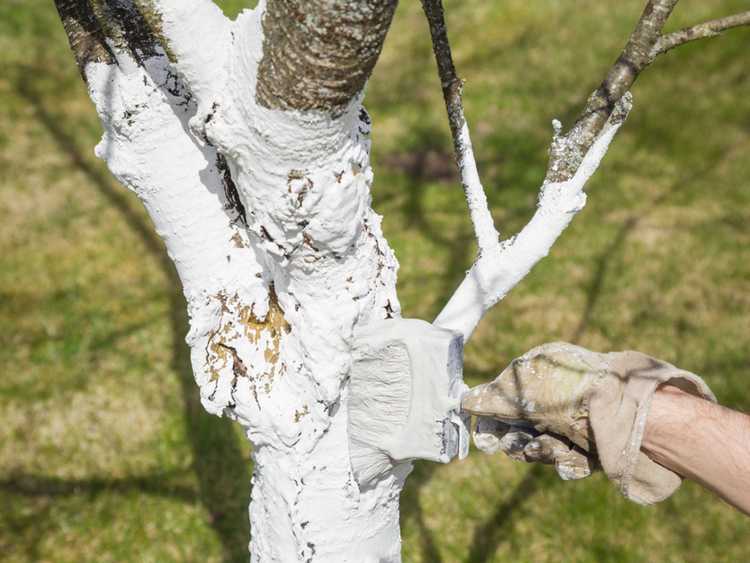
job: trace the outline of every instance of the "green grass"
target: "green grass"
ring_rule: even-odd
[[[6,0],[0,7],[0,319],[0,555],[2,561],[242,561],[246,552],[250,449],[238,428],[201,412],[183,341],[186,325],[183,299],[161,244],[134,195],[117,185],[92,152],[101,131],[50,1]],[[466,354],[466,378],[471,385],[492,378],[511,358],[542,342],[564,338],[598,350],[637,348],[703,375],[725,405],[750,411],[750,181],[749,31],[739,30],[675,51],[651,67],[635,87],[635,108],[589,188],[589,203],[544,262],[482,323]],[[404,493],[402,526],[406,562],[573,561],[741,561],[750,559],[750,521],[690,483],[670,500],[650,509],[626,503],[601,475],[576,483],[562,483],[551,471],[473,452],[468,460],[446,466],[418,463]],[[554,116],[569,122],[618,52],[639,13],[639,2],[554,1],[447,1],[450,28],[481,168],[496,221],[505,235],[520,229],[533,210]],[[375,208],[384,215],[384,229],[400,261],[400,294],[405,315],[431,319],[471,263],[474,248],[464,203],[451,166],[450,141],[425,26],[417,2],[402,2],[368,92],[367,105],[374,119]],[[684,0],[671,27],[746,9],[746,2]],[[221,2],[234,15],[243,2]]]

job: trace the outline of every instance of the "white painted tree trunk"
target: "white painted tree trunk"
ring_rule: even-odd
[[[140,0],[133,2],[94,2],[103,12],[82,13],[92,4],[75,0],[56,0],[105,131],[96,151],[123,184],[134,191],[144,203],[177,268],[191,314],[188,338],[195,377],[206,410],[239,421],[253,445],[254,469],[251,509],[251,561],[400,562],[399,497],[411,463],[397,464],[370,488],[360,489],[352,475],[347,419],[348,381],[354,327],[400,314],[395,288],[397,262],[380,229],[380,217],[371,209],[370,120],[361,104],[362,91],[334,111],[274,109],[258,102],[258,78],[264,51],[265,0],[230,23],[209,0]],[[618,126],[608,127],[573,180],[545,186],[538,213],[517,240],[499,244],[479,180],[465,128],[464,179],[483,254],[441,316],[441,323],[469,336],[484,312],[517,283],[546,252],[584,202],[583,186],[598,164]],[[169,54],[158,44],[94,25],[102,13],[118,22],[146,14],[156,18]],[[366,33],[356,40],[371,44]]]
[[[193,366],[204,406],[211,412],[240,421],[253,444],[255,468],[250,513],[252,530],[251,557],[252,561],[396,561],[400,560],[399,495],[409,467],[400,466],[370,490],[360,491],[353,480],[348,453],[346,389],[351,333],[356,324],[399,314],[395,289],[397,262],[380,231],[380,218],[370,208],[369,119],[358,98],[336,119],[321,112],[286,112],[263,108],[254,102],[255,77],[262,52],[262,5],[231,24],[209,7],[200,32],[212,48],[192,69],[197,79],[177,77],[163,51],[138,62],[133,55],[113,44],[118,63],[90,62],[85,68],[88,87],[106,131],[96,151],[117,178],[141,197],[177,268],[188,303],[191,322],[188,338]],[[225,193],[234,182],[242,200],[247,227]],[[180,33],[198,33],[187,24]]]

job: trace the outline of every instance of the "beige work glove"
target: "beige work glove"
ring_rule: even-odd
[[[588,476],[594,468],[601,467],[626,498],[642,504],[651,504],[669,497],[680,485],[681,477],[649,459],[640,449],[652,396],[659,385],[670,384],[695,395],[716,402],[715,397],[700,377],[638,352],[631,351],[601,354],[567,343],[550,343],[535,348],[511,363],[493,382],[472,388],[463,399],[462,405],[465,412],[478,416],[473,439],[478,448],[489,453],[503,451],[515,459],[554,464],[562,479],[576,479]]]

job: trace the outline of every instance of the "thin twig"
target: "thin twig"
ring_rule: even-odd
[[[479,176],[467,123],[465,118],[462,99],[462,81],[457,75],[452,57],[441,0],[422,0],[422,6],[429,24],[434,52],[448,116],[460,178],[467,201],[478,244],[480,256],[499,250],[499,235],[496,229]]]
[[[695,40],[713,37],[719,35],[726,30],[737,27],[750,25],[750,10],[740,13],[722,18],[712,20],[686,28],[661,36],[654,46],[651,52],[651,57],[654,58],[676,47]]]

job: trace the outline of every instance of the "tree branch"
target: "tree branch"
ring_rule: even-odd
[[[351,100],[362,91],[379,55],[396,6],[397,0],[346,0],[335,2],[327,0],[268,0],[263,18],[263,56],[259,66],[256,98],[260,105],[274,109],[319,110],[336,114],[344,110]]]
[[[151,27],[133,2],[106,0],[55,0],[55,4],[67,35],[80,70],[85,77],[85,68],[88,63],[99,62],[114,64],[117,58],[116,50],[128,53],[140,65],[143,58],[156,54],[159,42]]]
[[[441,0],[422,0],[422,6],[428,21],[436,60],[454,146],[456,161],[478,244],[479,255],[499,252],[499,234],[495,227],[478,171],[468,128],[463,109],[462,96],[463,81],[457,76],[452,57]]]
[[[226,18],[220,8],[211,0],[133,0],[157,37],[168,56],[173,66],[185,80],[199,104],[198,113],[203,117],[205,105],[211,106],[214,92],[221,91],[226,80],[226,61],[229,55],[231,43],[230,21]]]
[[[649,0],[636,26],[622,52],[607,74],[600,86],[591,94],[584,109],[569,132],[557,136],[551,148],[546,180],[554,182],[561,182],[572,178],[584,156],[588,151],[610,117],[617,103],[631,88],[638,76],[653,60],[650,53],[659,38],[664,25],[679,0]]]
[[[438,325],[462,332],[466,341],[484,314],[510,291],[548,251],[576,213],[585,205],[585,184],[598,166],[615,134],[629,113],[631,102],[628,92],[638,76],[653,60],[650,55],[669,16],[679,0],[649,0],[625,47],[599,87],[591,94],[583,111],[571,129],[563,135],[560,121],[554,120],[555,133],[550,149],[550,158],[536,213],[519,235],[498,245],[498,250],[492,253],[480,253],[474,265],[435,321]],[[440,0],[422,0],[430,27],[457,151],[461,163],[462,138],[455,133],[459,125],[465,126],[460,100],[460,87],[451,89],[455,75],[446,36]]]
[[[478,258],[436,319],[434,324],[463,333],[466,342],[486,312],[500,300],[527,275],[536,263],[547,255],[552,246],[574,217],[585,206],[586,196],[582,189],[598,167],[612,140],[622,124],[630,109],[630,98],[627,94],[618,102],[616,111],[606,123],[593,145],[579,164],[576,174],[565,182],[545,182],[541,189],[537,209],[529,223],[515,236],[502,242],[499,252]]]
[[[106,42],[104,32],[91,7],[87,2],[80,0],[55,0],[55,4],[67,35],[78,66],[82,73],[87,62],[98,61],[110,63],[114,63],[114,56]]]
[[[142,200],[176,267],[189,305],[191,320],[190,344],[194,373],[201,388],[204,405],[211,412],[221,415],[231,399],[232,367],[210,362],[204,350],[221,319],[216,313],[216,298],[240,295],[244,304],[262,303],[268,293],[262,279],[253,275],[261,271],[245,229],[239,225],[229,208],[233,202],[228,193],[232,179],[227,170],[225,161],[211,146],[199,146],[187,132],[188,121],[195,110],[195,100],[180,78],[162,49],[158,32],[133,0],[55,0],[73,51],[104,129],[96,154],[106,162],[112,174]]]
[[[737,27],[750,25],[750,10],[740,13],[722,18],[712,20],[674,32],[661,36],[652,49],[650,55],[652,59],[676,47],[692,41],[716,36],[729,29]]]

